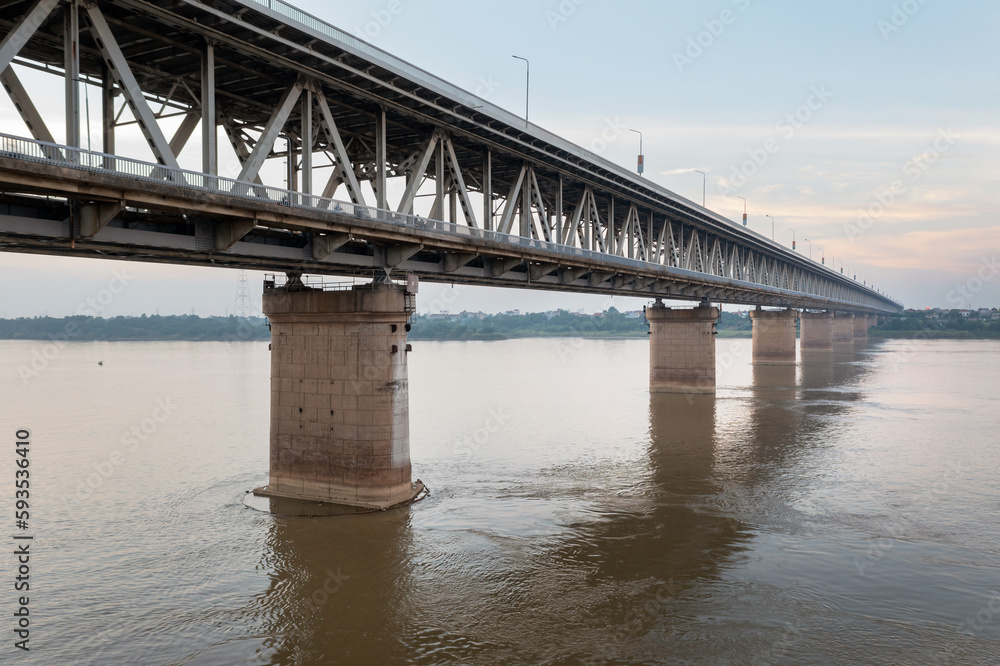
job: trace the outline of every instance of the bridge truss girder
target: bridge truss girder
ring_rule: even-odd
[[[105,152],[114,152],[116,128],[138,123],[157,162],[172,168],[200,125],[202,172],[216,176],[219,157],[215,137],[222,126],[240,162],[239,180],[266,187],[263,165],[271,160],[286,160],[285,182],[276,185],[308,196],[315,177],[330,168],[323,196],[404,213],[416,212],[422,196],[431,200],[427,216],[473,229],[493,231],[649,263],[652,275],[626,275],[614,270],[586,270],[565,261],[527,259],[511,267],[514,256],[490,257],[473,247],[440,254],[442,273],[475,282],[475,270],[490,274],[486,281],[597,291],[701,297],[738,293],[742,302],[751,302],[745,289],[719,289],[724,281],[755,285],[765,294],[782,293],[880,311],[898,309],[898,304],[665,191],[637,184],[606,166],[536,140],[527,129],[496,120],[475,105],[462,104],[433,89],[435,84],[402,75],[384,62],[283,18],[252,0],[174,0],[152,4],[143,0],[8,2],[10,19],[0,19],[0,56],[18,65],[65,75],[78,69],[80,79],[105,89]],[[288,236],[319,247],[317,272],[349,272],[347,267],[329,259],[340,253],[362,256],[356,241],[327,243],[326,234],[288,224],[277,225],[254,223],[211,222],[223,226],[212,246],[218,263],[236,262],[242,245],[273,245]],[[1,59],[3,82],[36,139],[51,142],[52,137],[14,73]],[[67,84],[67,145],[79,147],[79,87]],[[656,276],[656,267],[703,275],[702,287],[684,287]],[[349,232],[373,260],[398,255],[380,248],[355,223]],[[435,253],[423,244],[410,256],[394,263],[401,269]],[[161,123],[182,115],[181,127],[168,142]],[[132,223],[112,220],[101,228],[127,228]],[[8,180],[4,191],[25,193]],[[81,12],[86,29],[80,33],[76,13]],[[285,152],[274,147],[279,136],[284,137]],[[122,96],[130,114],[115,105]],[[46,192],[72,200],[73,193]]]

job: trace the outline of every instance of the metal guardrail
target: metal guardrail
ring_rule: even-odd
[[[303,275],[297,276],[297,282],[293,283],[287,274],[266,273],[264,280],[264,290],[272,290],[286,288],[295,284],[307,290],[330,292],[350,291],[367,288],[374,288],[373,285],[377,285],[378,272],[373,271],[371,276],[362,278],[356,277],[349,279],[330,279],[325,276]],[[407,284],[398,280],[389,280],[383,273],[381,277],[397,286],[403,287]]]
[[[659,265],[595,251],[432,219],[293,191],[141,161],[129,158],[39,141],[0,133],[0,156],[32,162],[56,165],[93,173],[111,173],[145,182],[164,183],[190,190],[230,196],[257,203],[266,203],[313,211],[324,211],[365,220],[387,223],[418,230],[431,231],[460,237],[487,240],[519,248],[540,250],[636,268],[647,268]]]
[[[513,248],[544,251],[569,257],[592,260],[623,267],[648,270],[666,268],[660,264],[539,240],[386,210],[288,190],[146,162],[130,158],[56,144],[0,133],[0,157],[59,166],[94,173],[108,173],[150,183],[164,183],[188,190],[235,197],[250,202],[285,206],[295,209],[329,212],[358,219],[385,223],[418,230],[430,231],[462,238],[492,241]],[[711,274],[676,269],[695,277],[725,278]]]

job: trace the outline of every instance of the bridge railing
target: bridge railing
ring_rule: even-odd
[[[234,197],[254,202],[315,211],[324,211],[361,220],[368,220],[466,238],[487,240],[519,248],[539,250],[637,268],[657,266],[643,261],[526,237],[377,208],[229,178],[180,169],[134,159],[8,135],[0,133],[0,156],[96,173],[108,173],[150,183],[163,183],[191,190]]]

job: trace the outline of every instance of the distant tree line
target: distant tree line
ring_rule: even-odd
[[[77,316],[60,319],[44,317],[0,320],[0,340],[123,341],[220,341],[269,340],[270,334],[266,319],[260,318],[243,319],[235,317],[159,316],[144,316],[138,317],[118,317],[105,319],[85,316]]]
[[[130,341],[254,341],[271,339],[266,318],[243,319],[234,317],[162,316],[144,316],[105,318],[78,316],[58,319],[49,317],[0,319],[0,340]],[[584,315],[562,311],[551,313],[435,316],[419,315],[413,318],[412,340],[500,340],[512,338],[546,337],[641,338],[648,334],[648,325],[644,317],[629,316],[612,307],[600,315]],[[720,336],[749,336],[751,329],[750,319],[733,313],[723,312],[719,326]]]
[[[563,311],[547,313],[481,315],[477,314],[451,315],[419,315],[414,318],[411,340],[496,340],[531,337],[588,337],[611,338],[640,338],[648,335],[649,327],[644,317],[629,317],[612,307],[600,315],[584,315]],[[750,321],[733,313],[723,313],[719,330],[733,332],[750,332]]]
[[[930,313],[923,311],[909,312],[899,315],[890,316],[880,325],[870,330],[870,337],[881,338],[963,339],[1000,339],[1000,319],[989,319],[977,316],[963,316],[958,310]]]

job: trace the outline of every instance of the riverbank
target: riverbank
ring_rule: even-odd
[[[106,319],[86,316],[78,316],[58,319],[49,317],[27,318],[0,321],[0,340],[24,340],[76,342],[195,341],[258,341],[271,339],[267,321],[262,318],[211,317],[205,318],[194,316],[148,316],[140,317],[119,317]]]

